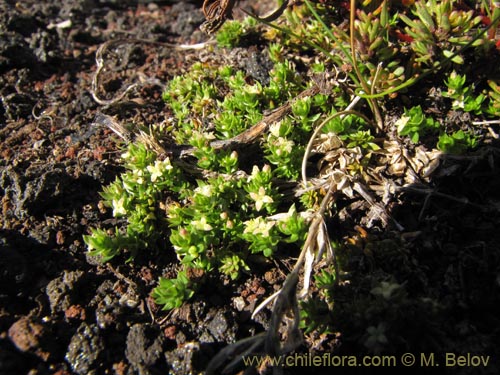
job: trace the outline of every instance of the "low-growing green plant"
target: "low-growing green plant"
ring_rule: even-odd
[[[376,151],[380,149],[380,146],[375,143],[375,138],[372,134],[372,131],[364,119],[358,116],[349,115],[342,118],[336,117],[330,120],[324,127],[321,132],[325,133],[336,134],[340,140],[344,142],[347,148],[352,148],[359,147],[363,150],[368,151]]]
[[[491,90],[488,91],[489,102],[486,111],[490,116],[499,116],[500,114],[500,85],[496,82],[492,80],[488,80],[488,84]]]
[[[402,56],[398,47],[401,42],[396,42],[391,35],[391,30],[394,30],[397,25],[397,14],[390,16],[388,3],[386,0],[377,14],[372,11],[368,13],[360,9],[354,22],[354,36],[356,52],[360,54],[361,64],[359,64],[360,72],[366,77],[365,79],[371,86],[379,91],[390,89],[399,86],[405,82],[406,78],[404,66],[401,63]]]
[[[185,271],[180,271],[175,279],[160,278],[159,284],[153,291],[152,295],[158,305],[162,305],[164,310],[167,310],[180,307],[184,301],[192,297],[194,293],[189,279]]]
[[[374,141],[375,137],[372,135],[370,130],[359,130],[340,137],[343,140],[347,141],[347,148],[361,147],[363,149],[375,151],[380,150],[380,146],[377,145]]]
[[[327,301],[331,303],[334,297],[334,289],[337,285],[338,279],[338,275],[333,267],[329,267],[331,268],[321,270],[319,273],[314,276],[315,281],[316,285],[325,296]]]
[[[182,265],[207,271],[217,268],[232,279],[237,279],[243,271],[249,271],[247,260],[250,254],[260,253],[267,257],[272,257],[280,242],[299,242],[303,240],[306,230],[306,224],[292,205],[288,212],[279,219],[268,219],[265,214],[275,214],[279,195],[271,184],[272,173],[269,166],[265,166],[261,169],[255,166],[251,175],[244,179],[216,177],[203,181],[199,180],[195,189],[186,196],[187,203],[181,207],[177,202],[167,207],[168,221],[171,227],[170,240]]]
[[[301,321],[300,326],[304,329],[306,333],[316,331],[323,334],[332,332],[334,321],[333,317],[334,291],[338,284],[338,276],[334,267],[328,267],[323,269],[318,273],[314,275],[315,284],[318,289],[318,293],[301,303]]]
[[[470,149],[477,147],[478,143],[477,137],[469,133],[462,130],[459,130],[451,134],[444,134],[440,135],[437,145],[438,149],[446,153],[457,154],[461,154]]]
[[[317,331],[319,334],[323,334],[332,332],[332,321],[333,323],[332,311],[327,302],[319,298],[312,298],[301,302],[300,307],[301,317],[300,326],[307,334],[313,331]]]
[[[455,0],[449,0],[439,1],[435,0],[428,1],[416,1],[412,10],[412,16],[401,13],[400,18],[406,24],[405,31],[411,38],[411,47],[415,53],[415,61],[422,64],[431,65],[445,57],[458,64],[463,63],[463,58],[456,52],[462,47],[473,41],[474,46],[479,46],[485,42],[485,38],[478,38],[474,41],[475,36],[470,31],[481,22],[481,17],[475,16],[472,10],[468,11],[456,9],[454,6]]]
[[[250,17],[245,17],[242,21],[238,20],[229,20],[225,22],[215,35],[218,46],[224,48],[232,48],[236,47],[240,44],[243,37],[251,33],[256,24],[257,24],[254,18]]]
[[[483,103],[486,98],[485,95],[481,94],[475,95],[474,90],[475,88],[473,84],[466,85],[466,76],[458,74],[456,71],[452,71],[445,83],[448,89],[446,92],[443,92],[443,96],[453,99],[452,108],[456,110],[463,110],[467,112],[472,112],[479,115],[483,109]]]
[[[243,26],[241,22],[236,20],[232,20],[230,21],[226,21],[219,31],[217,32],[216,37],[217,43],[219,47],[235,47],[240,43],[240,39],[244,32]]]
[[[230,276],[232,280],[237,279],[243,271],[250,272],[250,268],[240,256],[233,254],[234,255],[229,255],[221,259],[221,265],[219,269],[223,274]]]
[[[409,136],[412,142],[415,143],[419,142],[420,137],[427,133],[432,132],[436,132],[439,128],[439,123],[430,117],[425,116],[421,107],[422,106],[416,106],[409,109],[405,109],[404,114],[396,123],[398,134],[402,136]]]
[[[95,229],[84,239],[93,255],[101,256],[105,262],[127,249],[132,258],[137,251],[160,245],[156,243],[170,232],[169,239],[183,267],[210,271],[216,268],[233,279],[238,278],[242,271],[250,271],[246,260],[250,254],[259,253],[271,258],[280,242],[293,243],[303,241],[307,228],[306,222],[292,205],[287,213],[281,214],[278,220],[265,217],[276,213],[280,195],[272,184],[273,172],[269,166],[254,167],[250,177],[213,177],[193,183],[185,182],[181,170],[167,159],[161,161],[145,157],[153,155],[142,144],[132,144],[124,155],[130,170],[124,173],[105,189],[103,196],[105,204],[113,209],[113,216],[128,218],[124,235],[117,227],[113,232]],[[169,309],[175,307],[192,295],[195,285],[189,284],[184,273],[180,272],[176,279],[166,280],[162,278],[153,295],[158,303]],[[184,202],[171,201],[166,207],[166,219],[160,207],[166,196],[176,196]],[[230,159],[237,159],[237,154],[233,153]]]
[[[156,154],[140,143],[132,143],[122,156],[127,170],[102,192],[104,203],[111,208],[113,216],[125,218],[123,227],[112,230],[94,229],[85,239],[90,251],[107,261],[127,250],[132,258],[139,251],[150,247],[173,248],[182,266],[177,278],[161,280],[153,295],[156,301],[167,309],[177,307],[194,293],[196,282],[189,279],[184,270],[218,271],[234,280],[250,270],[249,260],[254,253],[272,257],[281,243],[302,243],[307,231],[307,223],[293,205],[283,203],[282,196],[273,180],[277,178],[297,178],[300,168],[300,156],[303,146],[294,146],[303,143],[318,116],[313,98],[306,98],[294,104],[291,115],[272,125],[269,136],[264,139],[263,149],[270,165],[253,165],[249,175],[239,173],[239,156],[236,150],[215,149],[210,143],[215,138],[226,139],[239,134],[260,120],[264,108],[272,108],[304,88],[292,64],[286,60],[276,62],[267,87],[257,82],[248,82],[241,71],[233,71],[230,67],[206,68],[196,63],[187,74],[172,79],[163,97],[178,120],[169,129],[178,143],[187,143],[194,147],[192,152],[198,168],[217,172],[204,178],[193,179],[186,170],[167,158],[160,160]],[[207,110],[215,114],[212,125],[206,124]],[[288,207],[288,211],[279,213],[279,207]],[[215,105],[223,110],[215,112]]]
[[[177,192],[183,189],[183,181],[179,173],[180,171],[172,165],[169,159],[159,160],[156,154],[146,148],[143,144],[138,143],[129,145],[127,152],[121,154],[127,170],[111,184],[104,188],[101,194],[104,200],[104,204],[112,209],[113,216],[117,218],[124,217],[127,222],[123,231],[116,228],[110,233],[101,229],[93,229],[90,235],[84,236],[84,240],[87,244],[91,254],[100,257],[106,262],[126,249],[132,258],[140,249],[156,246],[156,242],[166,228],[165,224],[161,219],[160,201],[163,190],[170,189]]]

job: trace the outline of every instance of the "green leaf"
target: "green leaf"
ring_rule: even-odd
[[[447,50],[443,50],[443,55],[447,58],[451,58],[451,61],[457,64],[463,64],[464,62],[462,56],[458,55],[453,56],[454,54],[454,52]]]

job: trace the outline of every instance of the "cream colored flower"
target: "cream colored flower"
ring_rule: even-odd
[[[121,197],[121,198],[117,200],[115,199],[112,200],[113,214],[114,218],[115,217],[123,216],[127,214],[127,212],[124,206],[125,202],[125,197]]]
[[[398,132],[400,133],[402,132],[409,121],[411,117],[403,115],[399,120],[397,120],[395,124],[397,127]]]
[[[249,220],[243,223],[245,226],[244,233],[249,233],[258,235],[259,234],[264,237],[268,237],[271,229],[275,224],[275,222],[266,220],[262,217],[257,217],[257,218]]]
[[[265,203],[271,203],[273,202],[273,198],[267,195],[265,189],[261,186],[259,189],[258,193],[252,192],[249,194],[251,199],[255,201],[255,206],[258,212],[261,210]]]
[[[372,295],[379,295],[383,297],[384,299],[388,300],[392,296],[393,292],[399,288],[400,288],[400,284],[390,282],[382,281],[379,286],[376,287],[371,290]]]
[[[208,184],[206,185],[195,188],[195,192],[207,197],[208,197],[212,196],[213,190],[213,186],[212,186]]]
[[[280,121],[273,123],[269,128],[269,133],[273,136],[277,138],[280,136],[282,121]]]
[[[281,151],[280,154],[284,151],[289,154],[292,152],[293,146],[296,144],[292,141],[282,137],[278,137],[273,143],[278,149],[278,151]]]
[[[203,216],[200,220],[194,220],[192,223],[193,227],[198,230],[205,231],[209,231],[213,229],[213,228],[207,221],[206,217]]]
[[[156,160],[154,165],[151,165],[147,166],[147,170],[151,173],[151,182],[155,182],[158,178],[162,176],[165,171],[173,169],[173,168],[170,162],[170,159],[166,158],[166,159],[162,161]]]

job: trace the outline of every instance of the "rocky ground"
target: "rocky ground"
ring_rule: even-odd
[[[168,374],[198,373],[223,345],[265,329],[268,322],[248,320],[256,300],[268,295],[284,280],[275,268],[235,283],[209,282],[193,301],[170,314],[160,311],[148,295],[174,258],[172,254],[155,254],[127,263],[102,264],[88,256],[81,237],[100,222],[114,220],[99,203],[99,190],[119,173],[120,138],[95,118],[100,111],[134,124],[161,123],[165,118],[165,104],[161,99],[162,85],[195,61],[215,59],[211,51],[175,51],[161,44],[130,45],[126,61],[106,77],[106,89],[110,97],[126,84],[145,76],[150,81],[131,94],[125,105],[105,107],[91,97],[92,80],[96,67],[95,53],[102,43],[117,38],[136,38],[173,43],[197,43],[207,39],[197,28],[204,19],[198,2],[75,0],[0,2],[0,191],[2,199],[0,222],[0,374]],[[401,253],[396,247],[391,256],[374,248],[353,258],[353,272],[370,272],[370,262],[393,262],[398,272],[408,272],[408,289],[430,288],[442,305],[434,323],[413,315],[425,310],[411,305],[400,330],[408,330],[411,340],[437,340],[444,349],[487,354],[498,360],[500,336],[500,231],[499,146],[491,142],[470,156],[445,161],[433,181],[444,196],[425,196],[415,193],[394,210],[395,217],[418,238]],[[338,299],[347,306],[339,316],[339,326],[351,332],[357,330],[354,312],[355,286]],[[252,67],[257,49],[254,45],[222,57]],[[316,350],[321,353],[339,345],[332,337],[319,341]],[[357,339],[348,337],[339,353],[349,353]],[[484,373],[497,373],[498,363]],[[379,234],[390,242],[391,234]]]

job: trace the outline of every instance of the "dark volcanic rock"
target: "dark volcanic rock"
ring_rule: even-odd
[[[71,339],[66,355],[66,359],[75,373],[79,375],[94,375],[98,373],[98,369],[102,366],[101,356],[105,346],[98,327],[94,324],[89,325],[86,323],[82,323]]]
[[[149,368],[153,367],[163,356],[163,345],[165,340],[162,331],[155,327],[145,324],[136,324],[130,328],[127,338],[127,345],[125,353],[128,360],[134,369],[142,375],[150,374]]]
[[[194,370],[196,370],[198,362],[198,358],[201,347],[199,343],[189,342],[181,347],[174,350],[166,353],[165,356],[168,363],[171,368],[171,373],[178,375],[187,375],[199,372]]]
[[[14,67],[20,68],[21,67],[33,67],[36,62],[36,58],[26,42],[20,34],[9,32],[7,33],[0,33],[0,74]]]
[[[208,323],[207,327],[212,336],[218,341],[228,340],[228,336],[234,339],[234,333],[230,328],[230,324],[223,311],[218,311],[212,320]]]
[[[52,313],[66,311],[73,303],[74,294],[84,275],[83,271],[64,271],[63,275],[49,282],[46,288],[46,293],[48,297]]]

